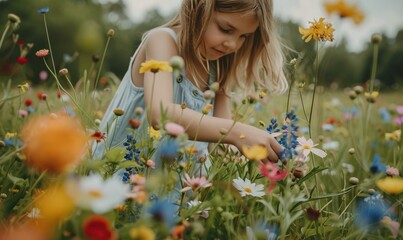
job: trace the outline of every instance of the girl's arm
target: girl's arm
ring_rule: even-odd
[[[161,107],[166,111],[168,119],[184,126],[188,135],[190,140],[195,140],[207,142],[217,142],[221,139],[220,129],[230,129],[234,123],[233,120],[222,118],[230,115],[230,109],[227,108],[229,99],[226,99],[219,95],[217,104],[218,109],[217,116],[209,116],[192,110],[187,108],[182,110],[180,105],[173,103],[173,83],[172,74],[167,72],[158,72],[155,76],[155,80],[153,73],[147,72],[144,75],[144,90],[146,107],[152,102],[152,107],[147,107],[147,113],[148,121],[152,120],[152,126],[157,130],[161,116]],[[263,145],[269,150],[269,160],[273,161],[277,161],[282,148],[274,138],[267,132],[246,124],[237,122],[221,142],[235,145],[241,152],[243,146]],[[169,61],[173,56],[178,55],[176,44],[172,38],[168,33],[161,31],[155,31],[150,33],[145,46],[146,60],[150,60]],[[155,81],[154,90],[152,90],[153,82],[153,78]],[[246,136],[243,138],[239,137],[242,135]],[[132,71],[138,71],[137,68]],[[223,101],[219,100],[221,97]]]

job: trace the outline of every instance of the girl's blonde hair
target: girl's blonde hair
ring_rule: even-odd
[[[253,36],[247,38],[241,48],[237,52],[219,58],[216,65],[217,73],[217,80],[226,92],[234,86],[234,81],[228,81],[228,79],[235,79],[236,86],[251,90],[257,89],[266,90],[273,93],[282,93],[286,90],[288,86],[283,69],[283,55],[281,45],[277,35],[273,13],[273,5],[272,0],[183,0],[181,8],[177,15],[162,27],[178,28],[178,36],[177,41],[179,54],[183,57],[185,62],[187,75],[193,79],[201,79],[202,73],[197,66],[204,66],[204,70],[208,72],[209,66],[204,63],[201,53],[203,47],[203,37],[209,23],[215,11],[226,13],[255,13],[259,22],[259,26]]]

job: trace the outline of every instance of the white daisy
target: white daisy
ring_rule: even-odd
[[[119,179],[115,178],[111,178],[103,180],[101,176],[93,174],[87,177],[81,178],[78,183],[78,189],[75,189],[75,196],[77,197],[77,201],[78,205],[84,208],[89,209],[98,214],[102,214],[107,212],[123,202],[127,198],[129,194],[129,185],[123,183]]]
[[[322,150],[318,148],[314,147],[318,145],[319,144],[314,144],[312,140],[310,139],[305,139],[305,137],[299,137],[298,136],[297,141],[300,145],[298,145],[295,149],[296,151],[301,153],[306,156],[308,156],[310,152],[322,158],[326,157],[327,153]]]
[[[248,195],[250,195],[256,197],[261,197],[266,194],[263,192],[264,186],[265,185],[261,184],[256,185],[255,183],[250,183],[252,182],[248,179],[246,179],[244,180],[239,177],[237,179],[233,179],[233,186],[240,191],[241,196],[244,197]]]

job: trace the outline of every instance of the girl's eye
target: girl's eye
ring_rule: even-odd
[[[234,31],[231,29],[225,29],[221,27],[219,27],[220,31],[227,34],[230,34]]]

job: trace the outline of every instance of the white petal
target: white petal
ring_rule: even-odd
[[[320,149],[316,148],[312,148],[311,150],[313,154],[314,154],[322,158],[326,157],[327,153],[324,151]]]

